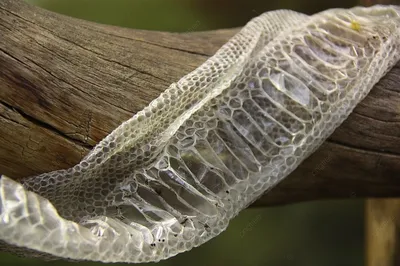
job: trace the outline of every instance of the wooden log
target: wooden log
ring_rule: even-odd
[[[233,29],[182,34],[128,29],[89,22],[60,15],[29,5],[21,0],[0,0],[0,173],[17,178],[73,166],[100,140],[155,98],[172,83],[201,64],[239,30]],[[327,198],[380,197],[400,196],[400,64],[397,65],[358,106],[350,117],[335,132],[323,146],[286,179],[255,204],[261,206]]]

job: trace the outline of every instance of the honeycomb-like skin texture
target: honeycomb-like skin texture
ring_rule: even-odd
[[[211,58],[194,71],[175,83],[149,106],[119,127],[102,141],[77,165],[67,170],[61,170],[25,179],[22,185],[4,176],[0,179],[0,239],[8,244],[4,247],[24,252],[26,248],[34,250],[30,255],[47,255],[77,260],[93,260],[107,262],[139,262],[158,261],[188,250],[205,242],[225,230],[230,219],[285,177],[319,146],[348,115],[373,86],[399,59],[400,8],[392,6],[376,6],[370,8],[336,9],[309,16],[286,10],[268,12],[252,20]]]

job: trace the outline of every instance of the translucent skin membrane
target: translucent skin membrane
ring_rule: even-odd
[[[336,9],[309,16],[286,10],[268,12],[252,20],[214,55],[201,66],[172,85],[146,108],[124,123],[103,140],[77,165],[71,168],[24,179],[22,185],[4,176],[0,180],[0,240],[6,243],[2,247],[9,250],[37,256],[53,256],[78,260],[93,260],[107,262],[148,262],[167,258],[202,244],[226,229],[229,221],[243,209],[289,174],[325,140],[367,94],[373,86],[399,59],[400,25],[400,8],[393,6],[375,6],[370,8]]]

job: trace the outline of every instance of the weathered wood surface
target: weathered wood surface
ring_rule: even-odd
[[[239,30],[235,29],[183,34],[135,30],[97,24],[60,15],[31,6],[20,0],[0,0],[0,173],[17,178],[72,166],[79,161],[97,142],[155,98],[172,83],[201,64]],[[373,89],[373,90],[329,140],[284,181],[256,203],[262,206],[326,198],[377,197],[400,196],[400,63]]]

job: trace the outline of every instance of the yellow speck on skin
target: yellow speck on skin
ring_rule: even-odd
[[[354,20],[352,20],[350,25],[351,29],[355,30],[356,31],[360,31],[361,27],[360,23]]]

